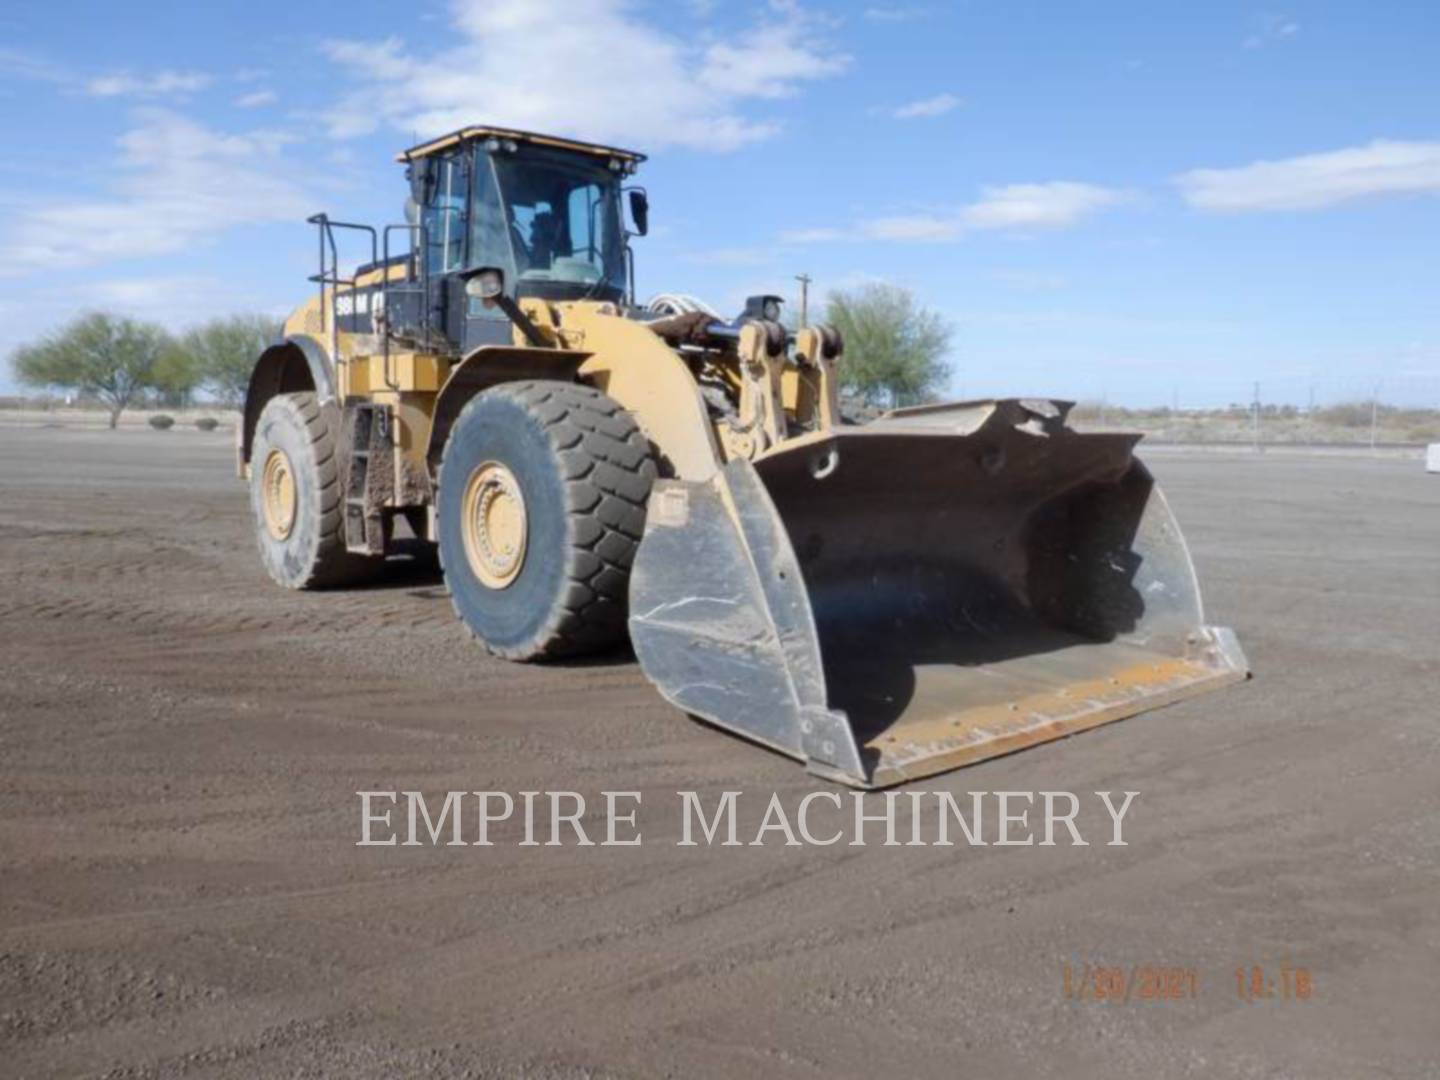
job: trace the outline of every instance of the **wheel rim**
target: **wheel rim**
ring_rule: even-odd
[[[525,560],[528,526],[526,507],[518,482],[507,467],[497,462],[488,461],[479,465],[471,474],[462,497],[461,514],[463,536],[467,559],[475,576],[489,589],[507,588],[520,573]]]
[[[293,468],[286,454],[278,449],[271,449],[263,466],[261,486],[263,513],[267,530],[274,539],[282,541],[287,539],[293,529],[296,517],[297,501]]]

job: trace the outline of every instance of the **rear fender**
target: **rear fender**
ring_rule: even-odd
[[[278,394],[310,391],[315,393],[322,406],[331,404],[336,400],[333,368],[324,348],[313,337],[295,333],[267,348],[259,357],[252,371],[245,399],[243,421],[237,430],[237,474],[244,478],[250,460],[255,430],[261,413],[269,400]]]

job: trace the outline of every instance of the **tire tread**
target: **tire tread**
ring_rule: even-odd
[[[381,560],[352,553],[346,548],[344,535],[343,496],[338,448],[338,410],[323,408],[314,392],[298,392],[278,395],[265,405],[266,410],[286,409],[305,433],[314,455],[319,516],[317,549],[304,577],[295,582],[280,582],[288,587],[300,589],[326,588],[361,582],[372,576]],[[257,528],[264,529],[263,522],[257,522]]]
[[[465,413],[483,398],[510,397],[540,425],[549,442],[564,489],[567,518],[566,584],[543,624],[531,640],[513,647],[497,646],[470,632],[491,653],[511,660],[534,660],[572,656],[607,648],[625,637],[629,571],[643,531],[650,487],[657,474],[651,446],[628,412],[600,391],[587,385],[544,380],[503,383],[471,399],[455,423],[458,429]],[[464,618],[456,604],[456,617]]]

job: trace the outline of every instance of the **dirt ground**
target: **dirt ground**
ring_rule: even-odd
[[[1212,620],[1236,627],[1258,675],[1251,683],[916,785],[926,791],[1138,791],[1121,848],[1104,846],[1109,823],[1081,817],[1091,847],[678,847],[677,790],[738,791],[751,832],[773,791],[791,808],[822,785],[793,763],[679,716],[654,694],[627,655],[566,667],[513,666],[487,658],[461,632],[440,583],[422,567],[361,591],[293,595],[263,578],[224,435],[0,428],[0,1072],[6,1075],[687,1076],[1440,1076],[1440,481],[1414,460],[1158,452],[1150,458],[1193,545]],[[641,847],[518,847],[512,829],[496,847],[358,847],[358,790],[641,790]],[[1083,1001],[1065,996],[1064,965],[1192,968],[1197,992],[1180,1000]],[[1258,966],[1274,984],[1308,971],[1310,1000],[1242,1000],[1234,969]]]

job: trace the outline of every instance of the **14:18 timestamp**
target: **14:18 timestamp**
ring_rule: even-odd
[[[1305,968],[1297,968],[1281,963],[1276,970],[1268,970],[1258,965],[1248,967],[1237,967],[1234,972],[1238,996],[1244,1001],[1251,1002],[1273,999],[1290,1000],[1309,1000],[1313,995],[1314,987],[1310,972]]]

